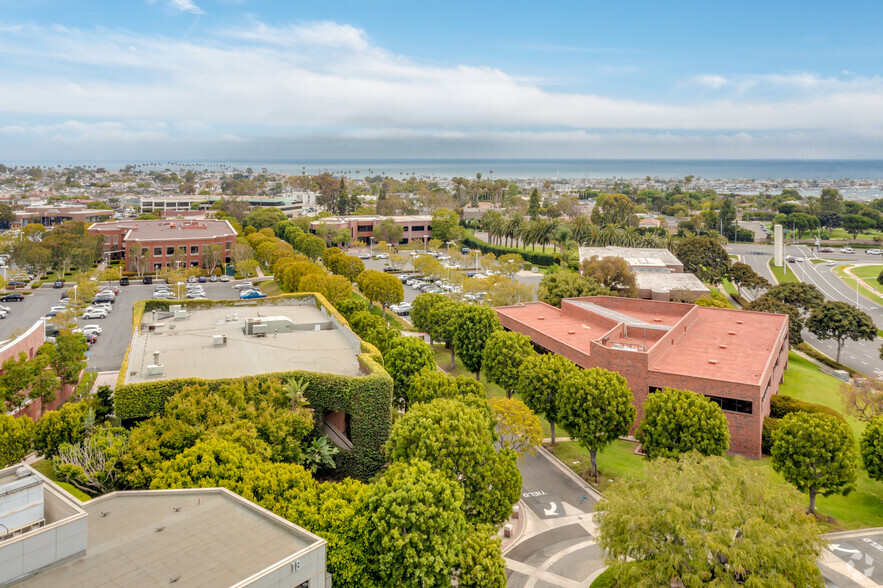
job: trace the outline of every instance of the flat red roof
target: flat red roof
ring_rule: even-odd
[[[783,315],[727,309],[699,307],[695,305],[621,298],[588,297],[563,301],[561,309],[539,302],[495,308],[499,315],[574,349],[590,356],[591,341],[598,341],[615,327],[625,324],[632,330],[627,337],[618,329],[611,336],[611,342],[627,343],[643,349],[643,353],[652,352],[663,336],[672,330],[676,338],[673,346],[667,337],[660,352],[652,356],[649,371],[758,385],[767,363],[777,356],[783,333],[787,333],[787,316]]]
[[[699,307],[697,321],[688,326],[684,334],[648,367],[652,371],[752,384],[758,384],[768,361],[777,356],[782,332],[787,330],[787,315],[715,308]]]

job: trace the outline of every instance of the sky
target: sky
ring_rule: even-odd
[[[697,1],[565,2],[390,0],[263,1],[259,0],[0,0],[0,161],[174,160],[179,161],[312,158],[771,159],[881,159],[883,140],[883,42],[878,30],[883,8],[877,1]]]

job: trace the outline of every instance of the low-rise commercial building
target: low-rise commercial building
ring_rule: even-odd
[[[20,228],[34,223],[49,227],[69,221],[78,221],[88,223],[95,223],[107,220],[113,216],[114,210],[92,209],[82,205],[33,205],[21,210],[14,211],[16,219],[10,224],[14,228]]]
[[[618,257],[623,258],[635,275],[639,298],[663,301],[670,301],[674,292],[680,300],[693,300],[708,293],[709,289],[693,273],[685,273],[683,263],[669,250],[662,248],[633,248],[610,246],[606,247],[579,247],[580,262],[591,258]]]
[[[140,263],[146,271],[154,271],[178,262],[187,267],[200,267],[205,246],[216,245],[221,246],[223,260],[228,262],[232,244],[236,241],[237,233],[227,220],[202,219],[204,220],[138,220],[118,221],[96,224],[89,228],[89,233],[101,235],[104,239],[104,255],[110,259],[126,259],[126,271],[137,271],[136,265]],[[130,244],[141,244],[141,256],[130,254]]]
[[[332,586],[326,570],[326,543],[323,539],[223,488],[113,492],[82,503],[25,464],[0,470],[0,586],[14,585],[31,588],[66,586],[127,586],[131,588],[163,585],[236,587],[323,588]]]
[[[431,239],[431,226],[432,217],[428,215],[415,215],[386,217],[382,216],[364,215],[360,216],[349,216],[327,217],[310,223],[310,232],[315,234],[319,227],[324,226],[332,233],[342,230],[348,231],[352,242],[359,240],[367,243],[381,241],[375,233],[376,227],[386,219],[392,219],[395,224],[403,229],[402,236],[399,243],[391,245],[404,245],[414,241],[421,243]]]
[[[778,393],[788,361],[788,318],[784,315],[702,307],[696,305],[612,297],[589,297],[562,300],[561,309],[539,302],[495,308],[504,328],[528,335],[538,351],[561,354],[583,368],[599,367],[620,373],[629,383],[637,410],[636,427],[643,418],[643,404],[649,394],[667,387],[690,390],[704,395],[721,406],[729,424],[731,452],[754,458],[760,458],[763,419],[769,414],[771,396]]]

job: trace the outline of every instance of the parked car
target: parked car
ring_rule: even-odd
[[[267,296],[267,295],[260,292],[256,290],[250,290],[246,292],[243,292],[240,296],[241,299],[250,299],[263,298]]]
[[[196,283],[196,281],[197,281],[195,276],[188,276],[186,280],[188,284],[189,283]]]
[[[171,292],[167,291],[158,291],[160,292],[155,292],[152,298],[155,299],[173,299],[174,297]]]
[[[472,251],[468,248],[466,247],[462,247],[464,248],[461,248],[461,254],[466,255],[467,255]]]
[[[207,282],[207,277],[205,276],[199,276],[198,278],[198,282],[201,283],[203,283]]]
[[[8,302],[13,301],[19,302],[24,300],[24,295],[20,293],[10,293],[0,297],[0,301],[4,302]]]
[[[209,277],[209,281],[213,283],[218,281],[218,276],[217,276],[213,274],[210,276]]]
[[[144,276],[146,277],[143,277],[142,282],[144,284],[151,284],[154,282],[153,281],[152,277],[148,276]]]
[[[87,319],[103,319],[107,317],[107,312],[103,309],[91,308],[86,310],[82,317],[82,318]]]
[[[221,275],[219,279],[220,282],[229,282],[229,277],[226,275]]]
[[[254,286],[252,282],[251,281],[247,281],[245,282],[241,282],[232,286],[234,288],[242,290],[243,289],[253,288]]]
[[[359,259],[364,259],[362,260],[371,259],[371,255],[368,253],[360,253],[358,256]]]
[[[96,324],[86,325],[86,326],[82,327],[81,331],[84,335],[91,332],[97,334],[95,335],[99,335],[103,332],[100,326]]]
[[[20,280],[14,280],[7,282],[7,287],[12,288],[23,286],[24,286],[28,283],[27,282]]]
[[[841,249],[840,252],[844,254],[854,254],[855,252],[855,250],[849,247],[845,247]]]
[[[120,286],[128,286],[130,282],[128,277],[122,277],[119,282]]]
[[[64,287],[64,282],[61,280],[56,280],[53,284],[53,288],[58,289],[60,289]]]

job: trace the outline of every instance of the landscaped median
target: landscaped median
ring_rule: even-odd
[[[786,262],[783,268],[781,268],[774,265],[774,258],[771,258],[768,263],[771,271],[776,279],[777,283],[800,282],[794,270],[794,266],[796,266],[797,262],[790,265]]]
[[[838,495],[817,498],[817,508],[828,531],[883,526],[883,483],[871,480],[863,469],[859,468],[856,489],[846,496]],[[789,366],[779,393],[808,402],[824,405],[843,413],[843,405],[839,389],[841,381],[820,371],[816,365],[792,351],[789,355]],[[603,492],[625,476],[643,476],[647,462],[645,458],[634,453],[637,444],[619,439],[597,456],[599,472],[597,488]],[[594,478],[590,476],[591,466],[589,453],[576,442],[566,441],[547,448],[576,473],[594,485]],[[772,470],[771,460],[766,456],[759,460],[752,460],[736,456],[727,458],[734,465],[741,468],[754,468]],[[850,416],[845,416],[857,441],[865,425]],[[778,484],[787,485],[785,481],[779,474],[773,474]]]
[[[875,280],[882,270],[883,272],[883,266],[879,265],[865,266],[850,266],[846,264],[840,264],[833,269],[836,276],[854,291],[857,283],[859,293],[866,298],[883,306],[883,287]]]

